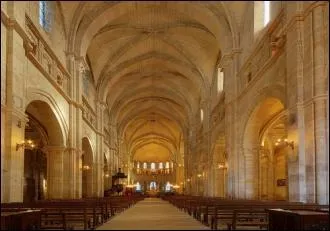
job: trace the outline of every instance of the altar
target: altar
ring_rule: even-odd
[[[157,195],[159,192],[159,190],[151,189],[153,190],[150,190],[146,191],[146,194],[150,197],[157,197]]]

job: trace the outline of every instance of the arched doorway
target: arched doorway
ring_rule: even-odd
[[[287,136],[285,111],[283,103],[279,99],[272,97],[268,97],[256,106],[249,117],[245,130],[243,140],[243,145],[245,168],[244,176],[245,178],[245,199],[264,199],[287,200],[287,193],[288,189],[287,182],[287,161],[288,147]]]
[[[47,132],[39,122],[31,115],[27,113],[29,121],[26,123],[25,130],[25,142],[32,144],[26,146],[24,152],[24,181],[23,198],[23,202],[30,202],[45,199],[47,191],[47,162],[46,153],[43,152],[42,149],[48,142]]]
[[[261,199],[272,200],[288,200],[288,156],[291,147],[287,139],[287,116],[283,113],[281,113],[276,116],[264,127],[263,132],[261,138],[261,146],[259,154],[260,172],[260,195]]]
[[[111,186],[111,177],[110,173],[107,159],[105,153],[104,156],[104,191],[106,191],[110,190]]]
[[[214,196],[223,198],[226,197],[227,185],[227,157],[225,149],[225,137],[224,133],[221,133],[218,137],[214,146],[213,151],[213,160],[214,180]]]
[[[82,140],[82,148],[83,152],[82,157],[82,169],[81,167],[82,173],[82,198],[91,197],[92,197],[93,191],[93,173],[92,169],[93,165],[93,155],[92,148],[90,142],[88,138],[84,137]]]
[[[28,121],[25,127],[24,144],[20,144],[24,149],[24,177],[23,200],[25,202],[29,202],[51,198],[55,195],[62,197],[62,192],[55,190],[54,179],[60,176],[54,174],[53,167],[55,159],[48,159],[49,152],[46,148],[50,146],[55,147],[63,147],[63,139],[61,129],[54,113],[51,108],[46,102],[39,100],[34,101],[30,102],[26,108],[25,112],[28,117]]]

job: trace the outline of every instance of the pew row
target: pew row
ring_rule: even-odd
[[[112,197],[79,199],[65,200],[66,199],[58,200],[48,200],[38,201],[31,203],[1,203],[1,216],[5,217],[7,212],[12,212],[17,213],[21,211],[32,210],[40,210],[40,221],[38,229],[55,229],[59,230],[76,229],[94,229],[108,220],[117,214],[132,206],[144,198],[140,196],[133,196],[129,198],[120,196],[114,196]],[[11,223],[7,221],[8,226]]]

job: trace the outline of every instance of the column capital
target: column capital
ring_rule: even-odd
[[[219,67],[221,67],[225,68],[229,66],[232,61],[233,63],[233,59],[234,55],[238,53],[238,51],[236,48],[234,53],[234,49],[232,52],[224,54],[221,58],[219,63]]]

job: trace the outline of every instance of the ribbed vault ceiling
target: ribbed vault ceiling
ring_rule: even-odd
[[[200,102],[209,95],[211,82],[214,77],[217,63],[222,51],[232,46],[230,23],[228,21],[223,3],[216,2],[98,2],[61,2],[66,22],[70,22],[68,49],[81,57],[88,57],[97,91],[98,97],[107,104],[110,116],[117,125],[117,129],[127,145],[132,158],[143,159],[143,153],[153,161],[169,158],[174,159],[179,150],[180,140],[186,128],[193,123],[192,119],[200,109]]]

